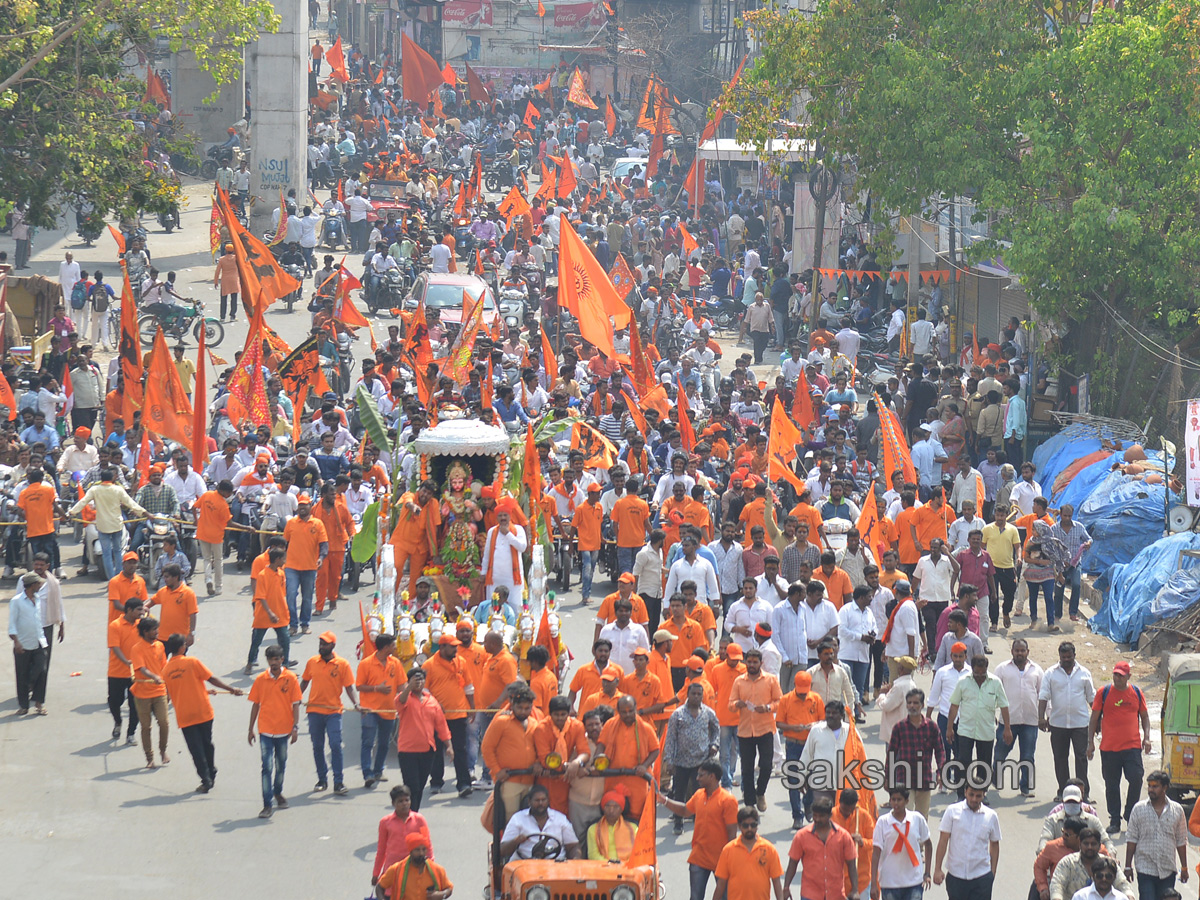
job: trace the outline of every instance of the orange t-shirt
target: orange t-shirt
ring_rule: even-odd
[[[252,561],[250,572],[250,577],[252,581],[258,578],[269,566],[269,551],[264,551],[254,558]]]
[[[325,527],[329,540],[331,553],[344,549],[348,540],[356,534],[356,530],[353,519],[341,498],[336,498],[332,509],[327,509],[323,501],[315,504],[312,509],[312,516],[320,521]]]
[[[253,683],[248,697],[251,702],[259,704],[257,723],[259,733],[274,736],[288,736],[298,724],[293,706],[301,701],[300,684],[294,673],[284,667],[277,678],[273,678],[269,669],[258,676]]]
[[[682,668],[697,647],[708,647],[708,639],[701,625],[693,619],[686,618],[683,627],[677,627],[672,618],[666,618],[659,627],[671,633],[673,637],[672,647],[669,657],[671,668]]]
[[[602,690],[602,673],[607,672],[617,672],[618,680],[626,675],[623,668],[610,660],[603,670],[598,670],[594,659],[576,671],[569,685],[569,690],[576,694],[577,699],[581,700]]]
[[[199,659],[177,654],[167,661],[162,672],[167,692],[174,708],[178,726],[182,728],[212,720],[214,715],[205,682],[214,675]]]
[[[223,541],[225,529],[232,516],[228,502],[216,490],[209,490],[196,499],[195,507],[199,510],[196,531],[196,539],[208,543],[219,543]]]
[[[916,548],[912,538],[912,527],[918,523],[916,517],[921,509],[914,507],[900,510],[895,521],[895,531],[900,564],[913,565],[920,560],[920,553]]]
[[[342,698],[343,689],[354,684],[354,674],[348,661],[333,653],[327,662],[319,654],[311,657],[307,662],[301,680],[308,682],[308,701],[305,708],[308,713],[329,714],[339,714],[343,711]]]
[[[552,752],[560,753],[564,763],[582,754],[588,754],[590,750],[585,727],[580,719],[568,717],[562,731],[554,727],[553,720],[547,716],[534,728],[532,736],[536,756],[539,761],[544,761],[545,757]]]
[[[320,543],[328,543],[328,536],[324,525],[320,520],[311,516],[306,521],[296,516],[288,521],[284,530],[284,539],[288,542],[287,555],[284,567],[300,571],[312,571],[319,567]]]
[[[577,534],[577,542],[579,551],[598,551],[602,547],[601,526],[604,515],[603,508],[599,503],[593,504],[586,502],[576,508],[572,522]]]
[[[522,723],[508,713],[500,713],[495,716],[485,733],[481,746],[481,756],[493,775],[499,769],[529,769],[537,758],[533,735],[536,724],[531,716]],[[533,775],[513,776],[512,782],[528,784],[533,783]]]
[[[181,582],[180,586],[174,590],[164,586],[158,590],[150,602],[161,607],[159,617],[160,633],[169,636],[177,633],[186,636],[191,634],[190,616],[199,612],[195,591],[187,585]]]
[[[660,749],[660,743],[653,726],[641,718],[635,718],[633,726],[625,725],[619,715],[614,715],[602,728],[597,743],[602,745],[613,769],[634,768],[642,763],[651,752]]]
[[[810,725],[824,720],[824,702],[816,692],[811,690],[801,698],[794,690],[789,690],[781,697],[776,713],[776,724],[799,725]],[[800,731],[787,731],[779,733],[785,740],[807,741],[809,729]]]
[[[616,502],[610,514],[615,527],[618,546],[627,548],[644,546],[647,542],[646,533],[646,524],[650,518],[649,505],[637,495],[626,495]]]
[[[684,506],[683,513],[685,522],[701,529],[704,540],[709,541],[713,539],[712,521],[711,516],[707,508],[703,503],[689,498],[689,502]]]
[[[614,605],[620,596],[619,591],[610,594],[605,597],[597,611],[597,620],[609,623],[615,621]],[[631,621],[638,624],[647,624],[649,620],[648,612],[643,599],[636,593],[630,593],[629,599],[632,605]]]
[[[21,493],[17,502],[18,507],[25,513],[27,536],[31,538],[50,534],[55,531],[54,516],[54,507],[57,497],[57,493],[54,488],[44,482],[28,485]]]
[[[687,610],[687,617],[700,624],[706,633],[711,630],[716,631],[716,624],[714,612],[708,605],[697,600],[692,608]]]
[[[140,670],[144,669],[153,674],[161,677],[166,663],[165,651],[161,641],[147,641],[139,636],[134,643],[129,656],[132,662],[133,676],[131,691],[134,697],[145,699],[166,696],[166,685],[153,682]]]
[[[580,721],[591,710],[601,705],[607,705],[615,711],[617,702],[621,697],[622,693],[619,688],[614,695],[607,695],[602,690],[594,692],[579,701],[578,705],[577,716]]]
[[[111,620],[108,626],[109,667],[107,677],[114,678],[131,678],[131,666],[119,661],[111,648],[117,648],[123,653],[126,659],[130,659],[135,641],[141,641],[137,628],[137,622],[131,623],[122,616]]]
[[[714,709],[719,723],[725,727],[736,727],[740,720],[740,714],[729,709],[729,699],[733,684],[737,677],[746,672],[745,664],[739,661],[736,666],[731,668],[726,661],[721,661],[711,669],[708,675],[708,679],[715,692],[715,704]]]
[[[927,504],[917,509],[912,523],[916,529],[918,538],[924,548],[928,548],[932,539],[939,538],[945,542],[948,538],[948,524],[954,521],[955,517],[953,511],[945,503],[940,510],[934,510],[931,505]]]
[[[739,803],[731,792],[719,787],[710,795],[703,789],[698,789],[687,802],[686,809],[695,816],[693,829],[692,848],[687,862],[709,871],[714,870],[722,850],[728,841],[729,825],[736,825]]]
[[[473,642],[468,646],[459,646],[456,658],[463,661],[468,681],[473,685],[478,685],[482,676],[484,666],[490,656],[477,642]]]
[[[359,693],[360,706],[365,710],[370,710],[385,719],[395,719],[397,715],[394,703],[395,698],[407,680],[407,675],[398,658],[389,654],[382,664],[375,653],[371,653],[358,664],[355,683]],[[377,687],[385,684],[391,686],[391,691],[385,694],[374,691],[362,691],[365,686]]]
[[[423,663],[422,668],[426,675],[426,688],[442,706],[447,720],[466,718],[467,713],[462,711],[468,708],[466,689],[471,683],[464,661],[457,656],[451,660],[444,659],[440,653],[435,653]]]
[[[396,527],[392,534],[390,541],[395,546],[410,551],[421,548],[428,540],[426,528],[431,525],[434,530],[441,524],[440,508],[437,501],[432,499],[415,514],[405,506],[408,502],[417,503],[417,496],[412,493],[407,493],[401,497],[398,505],[399,513]]]
[[[742,509],[738,519],[744,524],[743,546],[748,547],[752,542],[751,531],[754,526],[762,526],[765,534],[765,509],[766,499],[762,497],[757,497]]]
[[[286,586],[285,577],[282,567],[278,570],[268,568],[258,576],[255,582],[255,597],[253,607],[254,613],[252,629],[267,629],[284,627],[290,624],[290,614],[286,599]],[[272,622],[268,613],[268,609],[276,614],[277,620]]]
[[[667,694],[664,690],[661,680],[647,669],[646,675],[640,679],[635,671],[625,676],[618,682],[618,688],[621,693],[631,695],[635,700],[639,713],[644,709],[662,702],[667,699]],[[579,712],[582,717],[583,710]]]
[[[498,699],[508,685],[516,680],[518,675],[517,659],[506,649],[501,649],[498,653],[490,656],[484,664],[480,681],[476,686],[475,704],[477,708],[486,708]]]
[[[853,586],[848,574],[840,568],[835,566],[833,571],[830,575],[825,574],[822,567],[818,566],[812,573],[812,579],[820,582],[825,585],[827,598],[840,610],[844,602],[848,602],[846,598],[852,596]]]
[[[531,673],[528,682],[536,697],[535,707],[548,716],[550,699],[558,695],[559,682],[554,672],[548,666]]]
[[[120,607],[122,612],[125,602],[130,599],[148,600],[148,591],[143,577],[136,574],[131,578],[127,578],[123,573],[118,573],[108,582],[108,598],[113,607]]]
[[[808,539],[810,543],[814,543],[823,522],[820,512],[811,504],[800,502],[790,511],[789,515],[794,516],[802,523],[807,523],[809,527]]]
[[[758,836],[751,848],[747,848],[740,837],[726,844],[721,851],[714,870],[715,877],[726,880],[727,900],[760,900],[771,895],[772,879],[782,876],[783,870],[778,851],[763,836]]]
[[[716,695],[715,691],[712,685],[705,676],[702,674],[695,677],[689,676],[685,678],[684,684],[675,696],[679,704],[685,704],[689,687],[692,682],[699,682],[703,688],[703,694],[702,703],[715,711]]]

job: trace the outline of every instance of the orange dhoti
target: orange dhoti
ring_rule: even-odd
[[[396,585],[400,585],[406,561],[410,569],[407,587],[410,597],[415,595],[416,580],[421,577],[423,570],[427,567],[430,557],[428,546],[423,543],[419,545],[413,545],[395,544]]]
[[[316,597],[315,607],[317,612],[323,612],[327,602],[334,603],[338,598],[345,557],[345,549],[340,550],[330,550],[318,570],[315,589]]]

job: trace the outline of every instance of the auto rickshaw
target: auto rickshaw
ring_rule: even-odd
[[[1189,792],[1200,793],[1200,654],[1170,654],[1167,666],[1168,671],[1160,722],[1163,768],[1171,777],[1171,794],[1178,798]]]

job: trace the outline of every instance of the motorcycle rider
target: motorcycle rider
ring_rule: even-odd
[[[165,466],[161,463],[156,463],[150,467],[148,483],[139,490],[135,498],[135,503],[144,508],[150,516],[164,516],[174,519],[179,518],[180,506],[174,490],[164,482]],[[129,549],[136,551],[145,542],[150,523],[144,522],[136,523],[132,531]]]
[[[253,466],[244,467],[233,479],[235,494],[240,505],[240,523],[256,530],[261,522],[261,506],[265,495],[274,489],[275,480],[269,469],[271,461],[270,455],[264,451],[255,455]],[[241,532],[238,536],[238,550],[237,565],[239,572],[249,559],[251,533]],[[251,436],[247,435],[247,442]]]
[[[398,268],[398,263],[388,252],[388,245],[384,241],[380,241],[375,244],[376,251],[371,260],[367,284],[367,300],[369,305],[376,301],[377,293],[387,272]]]
[[[346,241],[346,211],[336,192],[332,191],[328,200],[322,206],[323,221],[321,231],[322,240],[329,248]],[[329,175],[332,179],[332,171]]]

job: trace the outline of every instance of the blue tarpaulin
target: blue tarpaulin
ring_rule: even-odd
[[[1176,613],[1177,602],[1167,602],[1168,598],[1156,608],[1156,599],[1163,588],[1179,570],[1200,569],[1200,561],[1183,555],[1184,550],[1200,550],[1200,533],[1185,532],[1160,539],[1145,547],[1128,563],[1118,563],[1108,568],[1094,585],[1104,593],[1105,599],[1100,611],[1090,619],[1090,630],[1118,642],[1135,643],[1147,625]]]
[[[1055,480],[1060,473],[1077,460],[1103,449],[1099,438],[1075,438],[1061,442],[1047,458],[1040,465],[1035,461],[1036,470],[1035,478],[1045,491],[1051,491]]]

